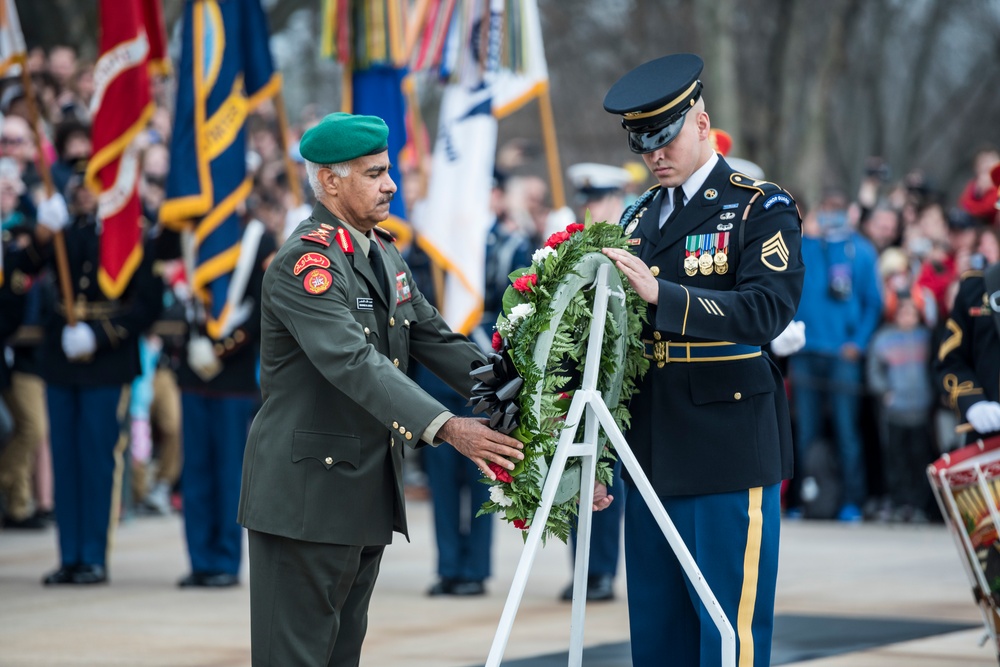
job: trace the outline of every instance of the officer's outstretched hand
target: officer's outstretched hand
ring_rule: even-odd
[[[595,481],[595,487],[593,503],[592,507],[593,511],[601,511],[610,506],[614,499],[612,495],[608,494],[608,489],[606,485],[599,482]]]
[[[992,401],[980,401],[970,406],[966,413],[966,418],[969,424],[974,428],[976,432],[983,434],[1000,431],[1000,403]]]
[[[86,359],[96,351],[96,338],[93,329],[87,324],[79,321],[76,325],[63,327],[61,340],[64,353],[69,360],[76,361]]]
[[[62,195],[57,193],[39,203],[37,207],[36,215],[37,223],[41,225],[53,233],[59,233],[69,222],[70,218],[66,203]]]
[[[492,462],[508,470],[514,470],[515,464],[511,461],[525,458],[521,451],[523,444],[515,439],[489,428],[485,419],[452,417],[438,430],[437,438],[450,443],[455,449],[475,463],[485,476],[492,480],[496,480],[496,475],[487,465]]]
[[[659,288],[658,281],[652,274],[648,266],[638,257],[624,250],[612,248],[603,248],[601,252],[614,261],[617,267],[629,281],[636,293],[647,302],[651,304],[657,304]]]

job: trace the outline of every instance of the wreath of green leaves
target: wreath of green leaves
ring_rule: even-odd
[[[524,457],[510,474],[498,467],[496,481],[482,480],[491,486],[491,500],[484,503],[478,514],[498,513],[523,531],[528,529],[541,502],[542,485],[554,455],[575,388],[582,379],[592,319],[597,267],[603,263],[611,264],[611,292],[598,372],[598,388],[619,428],[627,428],[630,417],[627,405],[648,365],[639,335],[647,306],[601,251],[605,247],[628,249],[627,237],[619,225],[592,222],[588,211],[584,225],[576,224],[552,235],[534,255],[531,266],[510,273],[512,283],[503,296],[503,311],[497,319],[494,348],[509,356],[524,384],[517,399],[520,410],[520,423],[511,435],[524,443]],[[547,519],[542,541],[553,535],[566,543],[578,509],[582,463],[572,457],[561,480],[552,509]],[[615,457],[602,432],[600,446],[605,449],[597,464],[597,481],[610,485]]]

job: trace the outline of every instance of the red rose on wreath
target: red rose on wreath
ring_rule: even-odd
[[[525,520],[521,519],[514,519],[512,522],[515,527],[522,530],[527,530],[528,528]]]
[[[538,274],[525,274],[518,278],[513,283],[513,287],[518,291],[522,293],[527,293],[532,291],[532,286],[537,285],[538,281]]]
[[[544,245],[554,249],[569,239],[571,234],[566,231],[560,231],[552,234],[546,241]]]
[[[498,480],[509,484],[513,482],[513,479],[507,470],[495,463],[490,462],[488,465],[489,469],[494,472]]]
[[[492,343],[492,347],[496,352],[500,352],[503,344],[503,340],[499,332],[494,331],[491,343]]]
[[[575,233],[584,231],[585,227],[583,224],[576,223],[566,226],[566,232],[570,234],[574,234]]]

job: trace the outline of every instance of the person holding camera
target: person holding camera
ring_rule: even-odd
[[[862,358],[881,318],[882,300],[876,267],[877,253],[873,245],[856,230],[845,195],[838,191],[829,191],[816,209],[808,215],[803,230],[815,230],[803,236],[802,255],[806,269],[802,296],[795,319],[804,322],[809,335],[803,348],[788,360],[794,403],[797,409],[796,432],[796,496],[800,502],[802,481],[806,475],[811,448],[823,434],[824,416],[829,410],[838,456],[843,493],[837,518],[843,521],[860,521],[866,494],[866,475],[858,420],[863,374]],[[790,514],[801,513],[801,507],[789,507]]]

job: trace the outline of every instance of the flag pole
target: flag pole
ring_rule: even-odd
[[[285,167],[288,174],[288,180],[296,207],[302,206],[303,196],[298,172],[289,153],[289,124],[282,91],[279,89],[274,98],[275,108],[278,122]]]
[[[551,189],[553,208],[559,209],[565,206],[565,197],[552,108],[547,81],[542,91],[538,96],[539,111]]]
[[[26,62],[21,62],[21,75],[33,134],[38,152],[38,161],[39,171],[44,185],[47,199],[56,193],[49,166],[44,151],[41,139],[40,122],[40,114],[36,104],[31,78]],[[54,233],[53,242],[55,251],[58,279],[61,296],[64,304],[66,324],[73,327],[77,322],[76,315],[73,306],[73,292],[64,233],[60,230]]]

